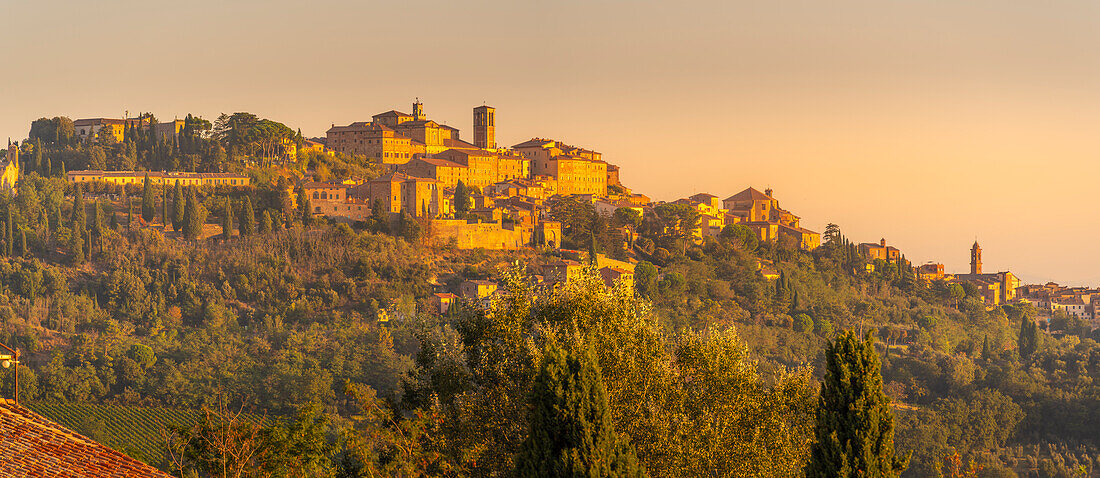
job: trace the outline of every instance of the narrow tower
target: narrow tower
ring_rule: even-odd
[[[496,147],[495,138],[495,108],[484,105],[474,108],[474,143],[477,147],[485,149]]]
[[[972,247],[971,252],[971,274],[982,274],[981,249],[977,241],[976,240]]]
[[[425,118],[423,111],[423,106],[421,102],[416,97],[413,107],[413,111],[412,115],[416,121],[424,120]]]

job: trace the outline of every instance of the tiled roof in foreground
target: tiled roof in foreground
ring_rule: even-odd
[[[115,477],[148,477],[167,478],[171,476],[152,467],[74,432],[37,414],[26,408],[15,405],[13,401],[0,399],[0,476],[33,477],[68,477],[75,478],[94,477],[98,478]]]

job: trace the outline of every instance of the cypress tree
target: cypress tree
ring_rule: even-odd
[[[110,225],[111,229],[117,231],[119,227],[118,220],[118,216],[116,212],[112,212],[111,220]]]
[[[241,236],[251,236],[255,234],[256,223],[255,222],[255,214],[250,197],[246,196],[241,219],[239,223],[240,233]]]
[[[52,175],[53,168],[52,167],[52,162],[51,158],[47,156],[46,160],[44,173],[44,177],[51,177]]]
[[[989,342],[988,333],[984,339],[982,350],[982,358],[987,361],[991,359],[992,352],[990,346]]]
[[[168,201],[167,190],[166,186],[162,181],[161,196],[161,220],[162,224],[166,226],[169,223],[167,205],[168,207]]]
[[[153,190],[150,184],[149,174],[147,172],[144,177],[143,192],[143,196],[141,210],[141,216],[145,223],[151,223],[155,216],[155,200]]]
[[[25,229],[20,228],[20,232],[19,249],[19,253],[20,257],[26,257],[28,252],[26,233]]]
[[[71,260],[74,265],[78,265],[83,264],[85,256],[84,255],[84,250],[83,235],[75,230],[70,239],[69,247],[71,255]]]
[[[196,239],[201,236],[206,217],[205,211],[199,203],[193,188],[188,188],[188,192],[185,216],[184,232],[187,239]]]
[[[233,227],[233,216],[230,198],[226,197],[225,206],[222,221],[222,228],[223,232],[222,235],[224,240],[228,240],[232,237]]]
[[[60,172],[60,176],[61,178],[65,178],[67,173],[66,170],[66,165],[64,161],[64,160],[61,161]]]
[[[72,213],[71,218],[71,225],[75,235],[79,231],[86,229],[86,212],[82,189],[79,184],[75,187]]]
[[[185,211],[185,199],[180,181],[176,181],[173,196],[173,207],[172,224],[173,230],[178,232],[182,230],[185,223],[184,221]]]
[[[523,444],[516,458],[516,475],[523,477],[572,476],[599,477],[646,477],[645,471],[638,463],[632,446],[615,432],[610,413],[607,394],[598,365],[591,350],[569,353],[559,347],[551,345],[547,348],[542,366],[531,391],[532,411],[529,436]]]
[[[6,230],[6,248],[5,252],[7,256],[12,257],[14,250],[14,235],[13,231],[14,229],[11,210],[10,205],[7,211]]]
[[[194,210],[193,190],[189,186],[184,194],[184,212],[181,219],[183,233],[186,238],[191,239],[192,230],[191,225],[191,217]]]
[[[264,210],[262,215],[262,219],[259,226],[259,230],[260,234],[268,234],[272,232],[273,228],[273,223],[271,214],[269,210]]]
[[[597,255],[597,248],[595,234],[590,234],[590,238],[588,250],[588,257],[589,261],[592,266],[598,266]]]
[[[94,232],[97,237],[102,236],[104,223],[103,215],[104,213],[100,201],[96,199],[95,206],[93,212],[93,217],[92,228]]]
[[[879,358],[874,349],[874,336],[869,332],[861,342],[855,333],[848,329],[826,348],[826,375],[821,386],[815,434],[816,439],[805,472],[806,478],[861,477],[895,478],[908,467],[909,456],[899,458],[894,451],[894,425],[888,397],[884,394]]]
[[[312,222],[312,206],[308,196],[303,188],[299,193],[297,201],[298,205],[298,213],[304,227],[309,227]]]
[[[456,216],[464,215],[471,209],[471,200],[468,188],[461,179],[456,184],[454,196],[454,207],[456,212]]]
[[[1021,330],[1018,341],[1019,356],[1025,359],[1029,357],[1039,349],[1040,341],[1040,335],[1037,323],[1025,312],[1022,316]]]
[[[39,171],[42,166],[43,158],[43,153],[41,139],[36,137],[35,141],[34,146],[33,164],[30,165],[29,170]]]

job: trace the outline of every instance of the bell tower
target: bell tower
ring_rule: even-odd
[[[971,260],[970,264],[971,268],[970,273],[973,274],[982,274],[981,249],[977,241],[976,240],[971,249]]]
[[[474,144],[479,148],[488,149],[496,147],[495,138],[495,108],[484,105],[474,108]]]
[[[423,110],[423,106],[421,102],[416,98],[413,105],[413,111],[412,115],[416,121],[420,121],[426,119]]]

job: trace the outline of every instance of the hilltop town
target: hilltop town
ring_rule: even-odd
[[[682,228],[694,245],[717,239],[722,232],[748,234],[765,243],[783,242],[809,252],[822,245],[822,234],[800,226],[800,217],[781,207],[772,190],[748,188],[724,198],[706,192],[669,202],[654,201],[621,183],[618,166],[605,161],[601,153],[554,139],[535,137],[508,147],[496,143],[496,108],[484,105],[473,108],[473,143],[462,140],[460,129],[428,119],[423,103],[416,100],[409,114],[393,109],[345,126],[331,125],[324,137],[308,139],[270,120],[264,138],[250,143],[260,160],[247,163],[252,167],[282,165],[278,170],[293,208],[298,208],[299,197],[308,199],[312,214],[340,223],[360,224],[381,219],[395,229],[403,217],[422,222],[434,242],[462,249],[515,250],[525,248],[562,249],[564,241],[561,218],[554,216],[553,203],[565,200],[588,204],[603,218],[634,216],[637,224],[620,224],[613,233],[621,237],[620,250],[604,251],[620,260],[614,268],[632,274],[633,265],[655,253],[654,247],[638,240],[637,226],[647,218],[661,223],[662,233],[677,235]],[[1036,305],[1046,318],[1062,313],[1100,327],[1100,293],[1093,289],[1064,287],[1057,284],[1025,285],[1011,271],[983,272],[979,243],[972,244],[970,272],[946,273],[942,263],[930,262],[915,266],[884,239],[876,243],[859,243],[856,250],[867,259],[866,272],[890,263],[912,269],[919,279],[942,288],[962,287],[966,296],[980,296],[988,307],[1021,302]],[[132,119],[93,118],[72,120],[73,140],[88,144],[132,142],[141,130],[155,142],[179,148],[180,138],[210,135],[211,123],[197,118],[159,122],[149,114]],[[60,167],[69,183],[93,187],[98,184],[139,186],[147,180],[154,186],[249,187],[255,179],[248,166],[235,173],[191,170],[157,171],[96,169],[65,170],[63,163]],[[360,163],[370,175],[319,173],[307,162],[303,171],[288,167],[306,155],[321,155]],[[14,193],[20,173],[18,155],[33,155],[35,144],[27,141],[8,145],[0,186]],[[761,275],[773,281],[780,276],[764,261],[757,265]],[[826,231],[825,241],[842,240],[837,229]]]
[[[785,476],[800,476],[810,458],[820,383],[829,379],[835,343],[861,344],[859,363],[873,363],[878,410],[896,414],[897,448],[914,451],[907,476],[930,476],[967,458],[1005,476],[1087,469],[1100,458],[1092,376],[1100,374],[1100,293],[1091,289],[1029,284],[1009,270],[986,271],[979,241],[969,245],[970,269],[949,272],[940,261],[916,264],[888,240],[851,240],[836,223],[816,232],[779,191],[745,185],[661,202],[623,182],[629,158],[604,157],[597,146],[525,133],[509,146],[497,143],[497,110],[487,105],[472,108],[473,135],[432,119],[417,100],[409,113],[392,110],[330,129],[314,139],[281,122],[244,112],[160,121],[150,114],[119,118],[42,118],[32,121],[27,139],[7,143],[0,172],[0,341],[24,355],[0,353],[22,378],[0,371],[0,395],[21,401],[0,403],[0,430],[31,430],[65,444],[46,451],[49,461],[21,463],[33,470],[69,459],[97,464],[121,448],[138,461],[118,462],[152,476],[209,472],[211,422],[262,437],[263,458],[241,462],[258,476],[276,476],[287,463],[312,462],[310,476],[361,476],[365,466],[380,474],[491,476],[513,468],[533,415],[530,398],[555,344],[583,345],[604,375],[593,381],[615,398],[602,404],[652,476]],[[27,433],[19,446],[36,447],[41,441]],[[274,419],[253,422],[245,409]]]

